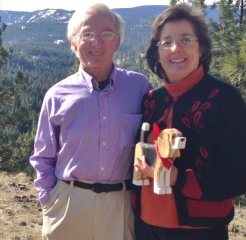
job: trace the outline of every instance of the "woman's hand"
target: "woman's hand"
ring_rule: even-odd
[[[177,179],[178,173],[178,169],[174,166],[172,166],[170,176],[170,184],[172,187],[175,186]]]
[[[141,174],[145,177],[155,178],[154,177],[154,168],[153,168],[150,166],[148,164],[145,156],[142,156],[142,158],[137,158],[135,161],[134,167],[136,167]],[[171,186],[175,186],[176,180],[177,182],[178,169],[174,166],[172,166],[170,176],[170,184]]]
[[[154,169],[150,166],[148,164],[146,160],[146,157],[144,156],[141,157],[143,158],[137,158],[135,161],[134,167],[136,167],[141,174],[147,177],[154,178]]]

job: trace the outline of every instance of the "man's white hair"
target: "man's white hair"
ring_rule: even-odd
[[[67,30],[67,36],[69,40],[75,35],[79,33],[78,32],[83,24],[83,22],[85,18],[85,14],[89,12],[94,13],[104,13],[109,15],[112,19],[114,21],[117,32],[120,36],[120,40],[122,44],[122,42],[124,37],[125,25],[123,18],[118,14],[112,11],[109,7],[104,4],[100,3],[95,3],[91,5],[87,5],[75,11],[68,23]]]

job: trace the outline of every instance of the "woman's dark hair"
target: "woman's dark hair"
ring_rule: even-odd
[[[211,61],[211,40],[209,35],[209,31],[204,16],[201,11],[197,9],[193,9],[193,8],[185,4],[177,4],[179,5],[172,6],[167,9],[157,16],[152,25],[152,34],[151,38],[150,43],[147,50],[146,55],[147,62],[152,72],[156,74],[158,77],[162,78],[166,75],[164,70],[159,62],[158,48],[157,44],[160,39],[160,33],[165,24],[169,22],[184,20],[188,21],[193,27],[195,34],[197,38],[202,52],[202,56],[198,64],[203,65],[204,72],[208,72]]]

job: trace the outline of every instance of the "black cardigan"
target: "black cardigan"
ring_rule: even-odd
[[[158,127],[162,129],[166,128],[165,123],[160,120],[166,108],[173,104],[173,127],[181,131],[187,139],[186,149],[182,150],[181,158],[176,159],[175,165],[179,170],[177,181],[174,191],[179,220],[180,225],[201,226],[211,226],[224,225],[229,223],[233,217],[234,213],[233,203],[231,198],[246,193],[246,106],[240,94],[234,87],[207,74],[206,73],[200,82],[174,102],[171,96],[163,86],[156,89],[145,96],[142,104],[143,122],[149,122],[151,126],[150,132],[152,131],[153,123],[159,122]],[[139,189],[136,190],[137,196],[137,209],[140,209],[141,198]]]

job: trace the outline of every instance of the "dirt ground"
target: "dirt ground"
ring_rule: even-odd
[[[34,188],[33,183],[33,179],[28,178],[24,173],[20,173],[15,175],[0,171],[0,240],[41,240],[41,234],[42,220],[41,209],[39,203],[37,199],[37,194]],[[230,225],[230,240],[246,240],[246,207],[237,207],[235,217],[233,221]]]

